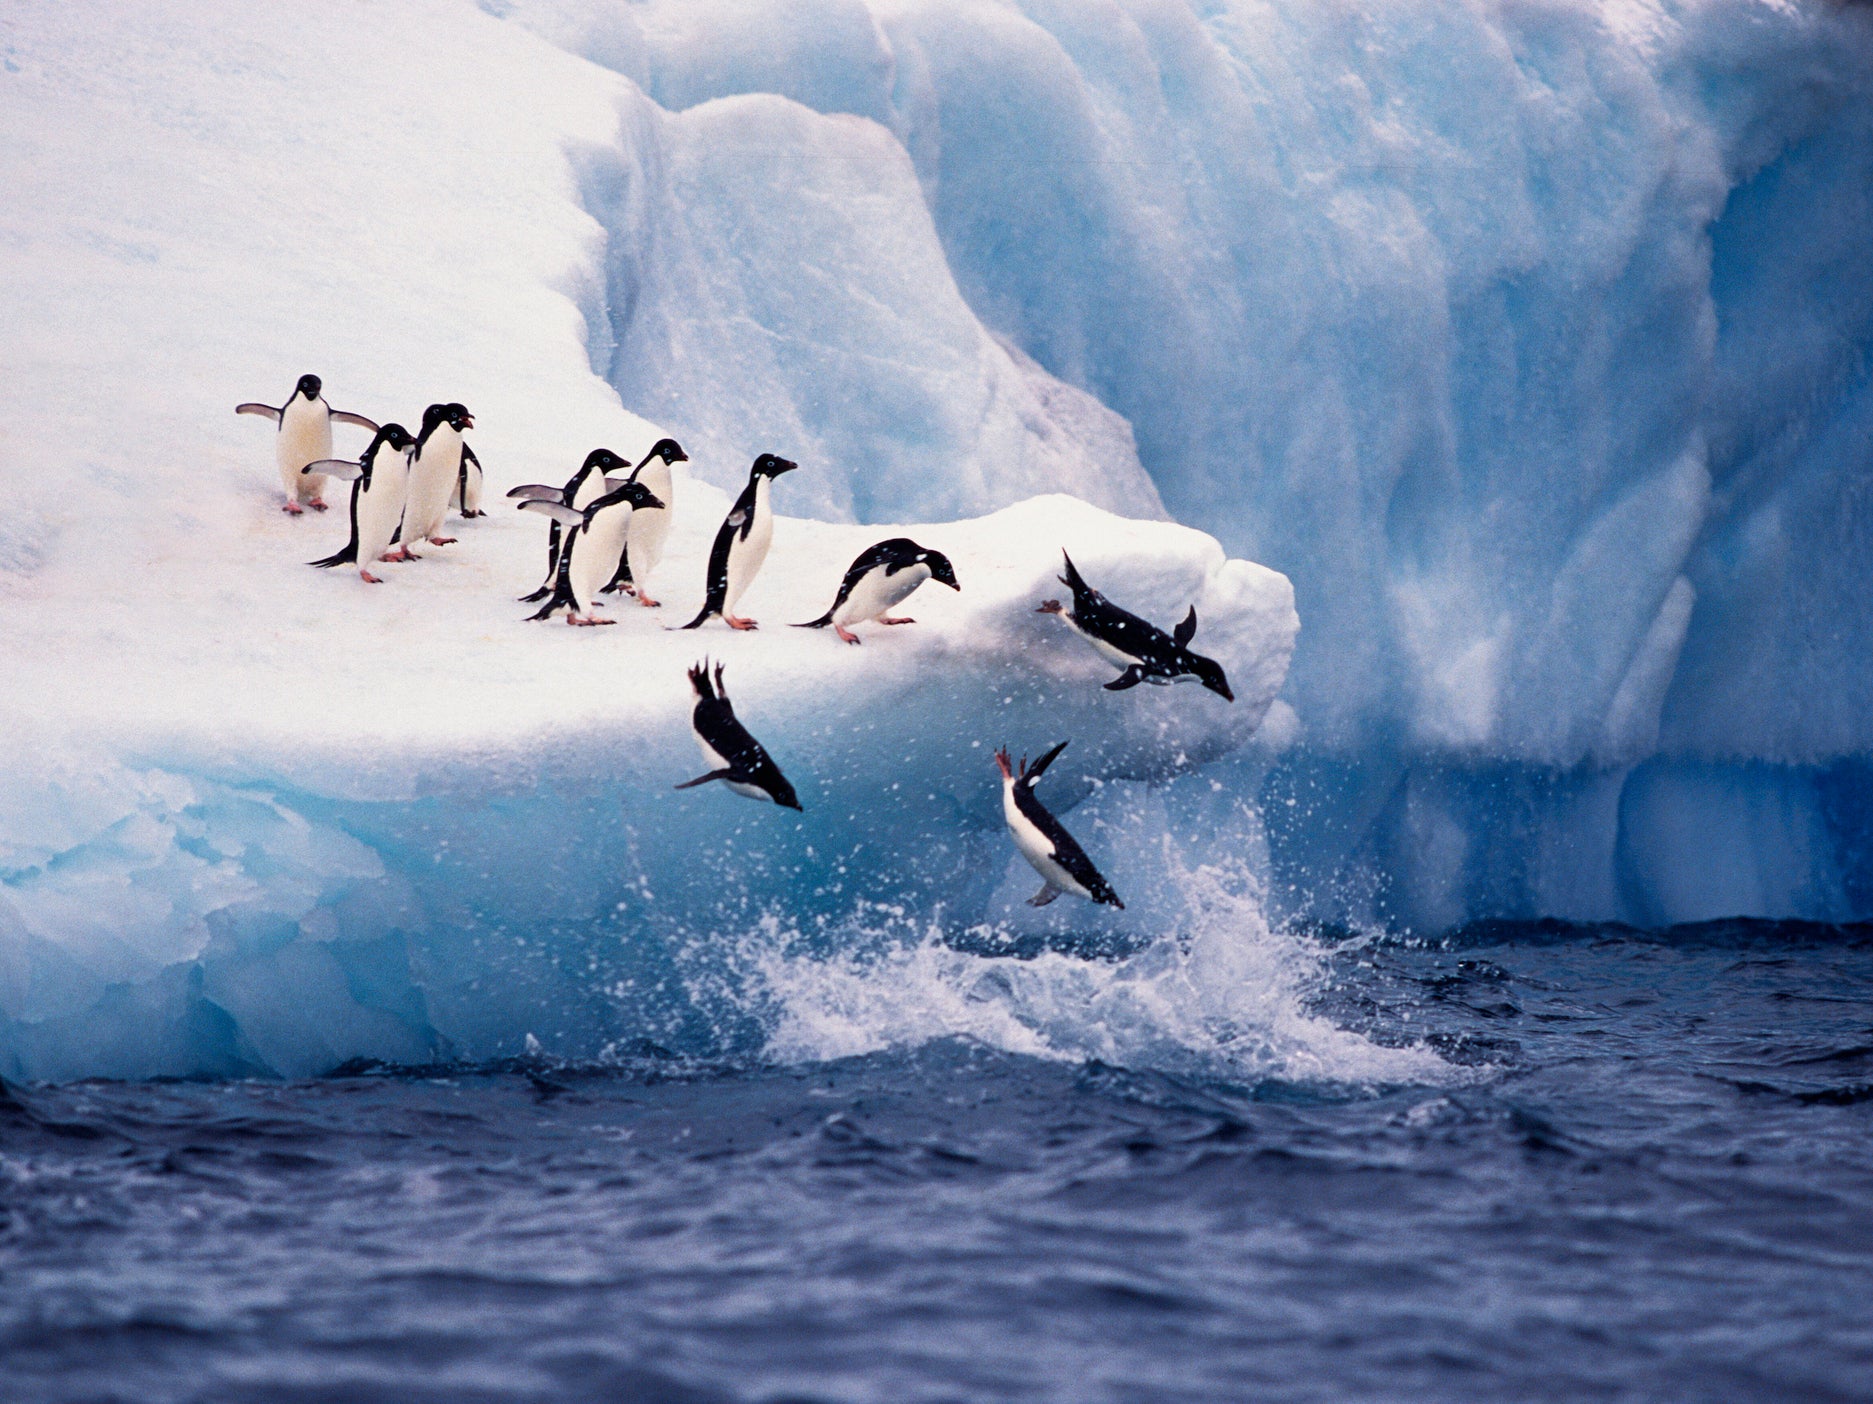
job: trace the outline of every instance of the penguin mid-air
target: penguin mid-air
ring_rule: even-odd
[[[581,466],[562,488],[539,484],[529,484],[510,489],[506,496],[511,499],[555,501],[578,512],[613,488],[606,480],[609,471],[626,469],[630,465],[608,449],[598,448],[589,453]],[[554,520],[549,525],[546,574],[540,586],[520,599],[524,602],[537,602],[552,594],[556,586],[562,530],[561,522]]]
[[[480,506],[484,485],[483,470],[471,447],[464,443],[461,464],[456,485],[450,496],[449,507],[466,519],[475,519],[486,515]]]
[[[436,545],[454,544],[455,539],[441,535],[452,495],[465,468],[466,445],[461,433],[475,423],[465,405],[454,402],[446,404],[432,404],[425,410],[412,457],[405,513],[401,528],[401,540],[404,551],[421,542]]]
[[[766,452],[753,461],[748,482],[717,532],[709,557],[705,601],[699,614],[682,629],[695,629],[713,615],[720,615],[733,630],[749,630],[757,627],[754,621],[736,616],[735,607],[763,564],[772,541],[773,515],[770,497],[772,479],[797,468],[798,464]]]
[[[636,510],[631,519],[624,556],[606,591],[628,589],[643,607],[660,607],[660,603],[648,594],[648,580],[662,557],[674,517],[674,487],[671,465],[689,460],[677,441],[665,437],[657,442],[632,474],[632,481],[641,482],[666,505],[659,508]]]
[[[924,548],[908,538],[892,538],[869,547],[857,557],[845,575],[832,606],[821,618],[795,627],[820,629],[830,624],[847,644],[858,644],[861,640],[845,626],[875,619],[888,626],[915,623],[909,618],[891,616],[888,611],[904,600],[923,583],[931,578],[957,591],[961,590],[949,561],[942,553]]]
[[[1193,680],[1229,701],[1234,700],[1222,667],[1212,659],[1192,652],[1187,646],[1197,630],[1197,617],[1194,605],[1172,635],[1115,605],[1086,583],[1064,551],[1066,574],[1058,578],[1073,591],[1073,606],[1067,610],[1056,599],[1043,602],[1036,612],[1057,615],[1107,660],[1124,670],[1120,677],[1104,685],[1107,690],[1124,690],[1143,682],[1162,685]]]
[[[276,459],[286,500],[281,510],[299,516],[304,510],[302,503],[322,512],[328,506],[323,497],[328,475],[304,473],[308,464],[331,458],[333,451],[332,422],[354,425],[375,434],[380,426],[360,415],[334,410],[322,399],[322,381],[318,375],[308,374],[300,376],[293,394],[282,408],[255,402],[238,404],[235,413],[269,418],[277,424]]]
[[[382,583],[369,566],[385,558],[403,516],[410,459],[416,441],[402,425],[393,423],[383,426],[358,461],[327,459],[308,464],[306,471],[351,480],[350,537],[346,545],[333,555],[310,563],[326,570],[344,564],[356,564],[364,582]]]
[[[598,618],[595,613],[597,594],[616,572],[624,552],[629,525],[638,510],[659,510],[665,504],[642,483],[627,480],[589,504],[581,513],[549,499],[530,499],[518,503],[519,509],[545,514],[566,528],[561,541],[554,588],[542,609],[529,619],[544,620],[558,609],[567,608],[569,625],[610,625],[617,621]]]
[[[692,728],[705,763],[710,768],[705,774],[674,786],[681,791],[721,779],[737,794],[801,811],[802,807],[793,788],[758,741],[751,736],[735,716],[723,683],[723,665],[715,664],[712,677],[707,659],[687,671],[696,700],[692,715]]]
[[[1002,777],[1004,818],[1020,852],[1043,878],[1044,887],[1028,904],[1037,907],[1046,906],[1063,892],[1123,910],[1124,904],[1074,839],[1032,793],[1034,784],[1068,743],[1063,741],[1044,754],[1030,767],[1024,757],[1017,771],[1005,747],[995,752],[995,761]]]

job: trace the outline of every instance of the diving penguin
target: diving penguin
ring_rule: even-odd
[[[454,402],[446,404],[431,404],[425,411],[412,458],[407,503],[400,536],[406,553],[410,546],[424,542],[435,545],[454,544],[455,539],[440,535],[449,504],[465,466],[466,445],[461,433],[475,424],[472,416],[464,405]]]
[[[582,513],[547,499],[531,499],[518,503],[518,508],[547,515],[566,528],[561,541],[554,590],[543,607],[530,620],[544,620],[561,607],[569,610],[568,624],[589,626],[614,624],[616,620],[602,619],[595,615],[596,595],[617,569],[625,547],[630,522],[638,509],[660,509],[664,504],[642,483],[627,480],[589,504]]]
[[[696,702],[692,714],[692,729],[709,772],[673,787],[684,790],[721,779],[736,793],[752,799],[767,800],[779,806],[802,810],[794,789],[758,741],[749,734],[735,716],[724,686],[722,664],[714,665],[712,680],[707,659],[687,671]]]
[[[840,638],[849,644],[858,644],[860,639],[845,626],[876,619],[887,625],[910,624],[913,619],[891,616],[888,612],[930,578],[960,591],[951,563],[942,553],[924,548],[908,538],[893,538],[868,547],[855,560],[846,573],[831,608],[821,618],[795,627],[819,629],[831,624]]]
[[[705,602],[699,614],[682,629],[696,629],[712,615],[719,615],[735,630],[756,629],[756,622],[736,616],[733,609],[761,567],[772,543],[773,515],[770,498],[772,479],[797,468],[798,464],[764,452],[752,464],[748,482],[718,531],[709,556]]]
[[[623,469],[630,465],[608,449],[598,448],[589,453],[581,466],[561,489],[539,484],[527,484],[512,489],[505,495],[511,499],[558,501],[563,505],[582,512],[585,507],[611,489],[606,480],[607,473],[614,469]],[[520,599],[524,602],[537,602],[552,593],[556,585],[562,529],[558,520],[549,524],[546,574],[540,586]]]
[[[1005,748],[995,751],[995,760],[1003,780],[1004,817],[1019,851],[1044,879],[1044,886],[1028,905],[1043,907],[1064,892],[1123,910],[1124,904],[1074,839],[1032,793],[1034,784],[1068,743],[1063,741],[1041,756],[1030,768],[1024,756],[1017,773]]]
[[[402,425],[394,423],[383,426],[358,461],[327,459],[308,464],[305,471],[351,480],[350,533],[348,544],[332,555],[310,563],[328,569],[343,564],[358,564],[360,576],[368,583],[382,583],[368,568],[387,553],[403,515],[410,456],[416,441]]]
[[[286,500],[281,510],[294,515],[303,514],[302,502],[320,511],[327,510],[323,495],[328,477],[301,471],[310,463],[332,457],[333,448],[331,425],[334,421],[362,427],[375,435],[379,426],[360,415],[332,410],[322,397],[322,381],[318,375],[308,374],[300,376],[293,394],[280,409],[253,401],[236,406],[236,413],[270,418],[277,424],[276,459]]]
[[[480,506],[484,485],[483,469],[471,448],[465,442],[456,486],[451,495],[449,506],[466,519],[475,519],[486,515]]]
[[[1108,661],[1125,670],[1120,677],[1104,685],[1107,690],[1124,690],[1143,682],[1161,685],[1193,680],[1229,701],[1234,700],[1222,667],[1212,659],[1191,652],[1187,646],[1197,630],[1197,617],[1194,605],[1171,637],[1146,621],[1117,606],[1087,584],[1063,550],[1067,574],[1058,578],[1074,592],[1070,611],[1055,600],[1044,601],[1035,612],[1057,615]]]
[[[661,607],[648,593],[648,578],[661,560],[674,517],[674,487],[671,465],[688,459],[678,442],[667,437],[657,442],[632,474],[632,480],[643,483],[666,505],[657,509],[640,509],[633,514],[627,539],[626,552],[612,581],[606,586],[607,593],[628,588],[644,607]]]

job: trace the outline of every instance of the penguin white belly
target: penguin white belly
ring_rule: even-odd
[[[407,489],[408,459],[404,454],[383,450],[376,457],[369,489],[362,494],[358,506],[358,565],[367,570],[387,551],[402,519]]]
[[[1015,800],[1013,785],[1004,783],[1004,815],[1018,850],[1049,885],[1075,896],[1090,897],[1090,893],[1055,861],[1053,845],[1046,835],[1021,812]]]
[[[843,604],[834,612],[833,621],[838,627],[876,619],[900,603],[932,576],[928,564],[918,562],[891,575],[884,566],[875,567],[858,581]]]
[[[627,546],[633,581],[641,591],[661,560],[673,524],[674,504],[672,475],[668,464],[660,458],[653,458],[638,474],[638,480],[657,498],[667,505],[662,509],[648,508],[634,511],[630,525]]]
[[[696,738],[707,771],[715,771],[729,768],[726,759],[718,752],[697,731]],[[734,792],[746,798],[774,802],[774,797],[758,787],[742,782],[728,780],[723,782]]]
[[[404,522],[404,541],[410,545],[440,532],[446,515],[450,494],[457,481],[461,464],[462,440],[460,434],[447,424],[441,424],[433,431],[412,463]]]
[[[575,488],[572,499],[568,504],[574,510],[582,511],[587,506],[607,491],[605,476],[602,472],[592,471],[586,473]]]
[[[761,568],[772,542],[773,520],[769,498],[770,480],[764,476],[757,481],[752,523],[747,539],[737,538],[731,543],[727,571],[727,586],[724,598],[724,613],[733,615],[740,598]]]
[[[569,568],[569,582],[581,613],[590,618],[597,595],[613,579],[622,555],[631,518],[635,515],[629,506],[620,505],[602,509],[584,526],[578,529]]]
[[[1075,631],[1102,657],[1115,666],[1124,669],[1130,667],[1140,661],[1135,657],[1125,653],[1108,642],[1082,630],[1069,616],[1062,616]]]
[[[309,501],[321,498],[329,479],[324,475],[304,475],[300,472],[308,463],[332,457],[333,438],[329,414],[324,404],[296,394],[283,413],[276,439],[276,457],[283,488],[290,500]]]

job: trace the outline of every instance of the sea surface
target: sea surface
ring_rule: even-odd
[[[1277,1081],[1033,1057],[944,1038],[829,1062],[713,1064],[651,1054],[600,1068],[526,1062],[424,1071],[355,1066],[320,1081],[11,1086],[0,1101],[0,1400],[464,1401],[1873,1399],[1873,929],[1726,922],[1659,933],[1551,924],[1478,926],[1431,944],[1313,937],[1327,948],[1312,1008],[1382,1043],[1428,1045],[1447,1073],[1402,1085]]]

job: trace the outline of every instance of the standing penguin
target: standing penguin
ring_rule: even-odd
[[[386,555],[403,515],[410,457],[416,441],[402,425],[393,423],[383,426],[358,461],[327,459],[308,464],[307,471],[351,480],[350,539],[337,553],[310,563],[325,570],[343,564],[357,564],[361,578],[368,583],[382,583],[369,566]]]
[[[486,515],[480,506],[484,485],[483,470],[471,447],[464,442],[461,465],[456,486],[451,495],[449,506],[466,519],[475,519]]]
[[[722,779],[735,792],[751,799],[768,800],[779,806],[802,810],[795,791],[758,741],[749,734],[735,716],[723,683],[723,665],[715,664],[712,680],[707,659],[687,671],[696,702],[692,714],[692,729],[709,772],[673,787],[684,790]]]
[[[580,512],[593,501],[610,490],[605,477],[611,470],[628,468],[629,464],[608,449],[598,448],[589,453],[581,466],[561,489],[539,484],[523,485],[509,490],[506,495],[511,499],[557,501],[562,505]],[[538,602],[553,592],[557,578],[562,531],[561,524],[556,520],[549,524],[546,574],[540,586],[520,599],[524,602]]]
[[[624,551],[629,525],[637,510],[659,510],[664,504],[642,483],[626,480],[579,512],[549,499],[531,499],[518,503],[519,508],[547,515],[566,528],[561,543],[554,590],[543,607],[530,620],[544,620],[561,607],[569,610],[568,624],[589,626],[615,624],[615,620],[598,618],[595,613],[597,594],[616,571]]]
[[[1107,690],[1126,690],[1142,681],[1162,685],[1193,680],[1229,701],[1235,700],[1222,667],[1212,659],[1194,653],[1187,648],[1198,626],[1194,605],[1171,637],[1141,618],[1115,605],[1087,584],[1063,550],[1067,575],[1058,578],[1074,592],[1070,611],[1055,600],[1044,601],[1035,612],[1057,615],[1108,661],[1125,670],[1120,677],[1104,685]]]
[[[1121,909],[1125,906],[1074,839],[1032,793],[1034,784],[1068,743],[1063,741],[1041,756],[1030,768],[1024,756],[1017,773],[1005,748],[995,751],[995,759],[1003,781],[1004,817],[1019,851],[1044,879],[1044,887],[1028,904],[1036,907],[1045,906],[1063,892]]]
[[[857,557],[845,575],[831,608],[819,619],[795,627],[822,628],[831,624],[840,638],[852,645],[861,641],[845,626],[876,619],[888,626],[915,623],[911,618],[893,617],[887,613],[930,578],[957,590],[961,590],[947,556],[922,547],[908,538],[892,538],[869,547]]]
[[[749,630],[757,627],[754,621],[738,617],[733,609],[762,566],[772,541],[773,515],[770,498],[772,479],[797,468],[798,464],[766,452],[754,460],[746,486],[717,532],[709,557],[705,601],[700,613],[682,629],[695,629],[713,615],[720,615],[732,629]]]
[[[331,424],[335,421],[362,427],[375,435],[379,426],[363,416],[332,410],[322,397],[322,381],[318,375],[308,374],[300,376],[294,394],[279,408],[256,402],[244,402],[236,407],[236,413],[270,418],[278,425],[276,460],[286,498],[282,511],[300,516],[304,503],[321,512],[328,507],[323,498],[327,475],[303,473],[307,464],[331,458],[333,450]]]
[[[647,486],[665,505],[656,509],[639,509],[632,515],[625,555],[606,591],[630,589],[644,607],[660,607],[660,602],[649,596],[648,578],[660,561],[673,523],[675,499],[671,465],[687,461],[687,456],[675,439],[664,438],[658,441],[633,472],[632,479]]]
[[[463,431],[473,426],[474,419],[464,405],[456,402],[431,405],[425,411],[412,458],[407,504],[400,534],[404,549],[425,541],[434,545],[454,544],[454,539],[440,535],[451,496],[465,467]]]

